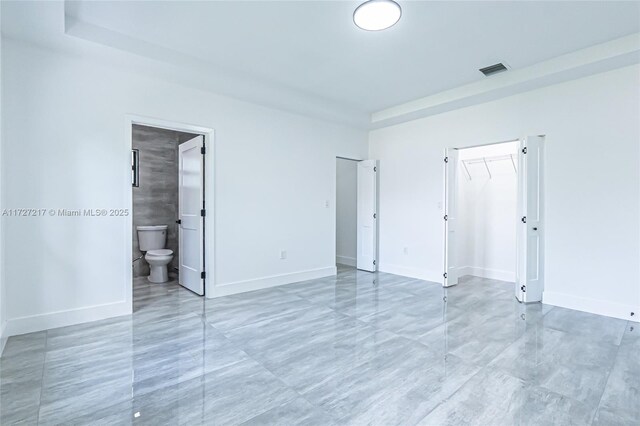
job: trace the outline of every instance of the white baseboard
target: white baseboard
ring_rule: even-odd
[[[5,320],[0,326],[0,357],[1,357],[7,342],[8,338],[7,334],[6,333],[6,327],[7,323]]]
[[[5,331],[7,337],[62,327],[88,322],[96,321],[119,316],[131,314],[131,305],[124,301],[119,302],[86,307],[78,309],[69,310],[11,319],[7,320],[7,325]]]
[[[347,256],[336,255],[336,262],[344,265],[356,267],[356,258]]]
[[[214,294],[206,296],[212,298],[263,289],[303,281],[337,275],[337,268],[334,266],[322,268],[271,276],[255,279],[214,285]]]
[[[515,271],[510,271],[493,269],[468,266],[458,267],[458,276],[470,275],[483,278],[499,280],[502,281],[515,282],[516,278]]]
[[[586,298],[554,292],[543,291],[543,303],[555,306],[606,316],[636,322],[640,322],[640,306],[629,305]],[[631,316],[631,312],[635,312],[634,316]]]
[[[386,263],[381,263],[379,269],[380,272],[384,272],[402,276],[424,280],[441,284],[443,279],[442,272],[432,271],[425,269],[409,267],[405,266]]]

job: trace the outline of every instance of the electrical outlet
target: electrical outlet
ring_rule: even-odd
[[[285,250],[281,250],[280,253],[280,259],[284,260],[285,259],[287,258],[287,251]]]

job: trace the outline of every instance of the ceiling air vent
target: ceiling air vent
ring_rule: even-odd
[[[489,76],[497,73],[502,72],[507,70],[507,67],[502,63],[496,63],[498,64],[491,65],[480,69],[479,71],[483,73],[485,76]]]

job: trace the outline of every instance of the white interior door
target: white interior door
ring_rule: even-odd
[[[443,217],[444,223],[444,263],[443,286],[448,287],[458,284],[457,243],[457,224],[458,220],[457,205],[457,180],[458,150],[449,148],[445,149],[444,160],[444,213]]]
[[[202,148],[204,147],[204,136],[198,136],[179,145],[179,281],[181,285],[199,295],[204,295],[204,199],[203,195],[204,179],[204,157]]]
[[[543,283],[543,245],[542,198],[542,160],[543,138],[539,136],[531,136],[520,140],[518,179],[517,257],[516,280],[515,294],[518,300],[525,303],[538,302],[542,300]]]
[[[363,270],[373,272],[377,270],[377,166],[377,160],[365,160],[359,162],[357,166],[357,249],[356,268]]]

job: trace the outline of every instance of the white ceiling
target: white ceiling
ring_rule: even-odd
[[[368,32],[359,29],[352,23],[352,12],[360,2],[344,1],[227,1],[193,2],[182,1],[104,2],[90,1],[68,2],[65,9],[67,34],[175,64],[234,77],[224,83],[228,94],[241,93],[246,83],[294,93],[365,115],[486,78],[477,69],[501,61],[517,70],[565,54],[640,31],[640,2],[551,2],[545,1],[523,2],[456,2],[400,1],[404,15],[397,25],[386,31]],[[44,25],[35,20],[26,22],[6,18],[6,6],[3,1],[3,32],[8,31],[14,36],[37,30],[28,26]],[[15,14],[27,9],[13,8]]]

